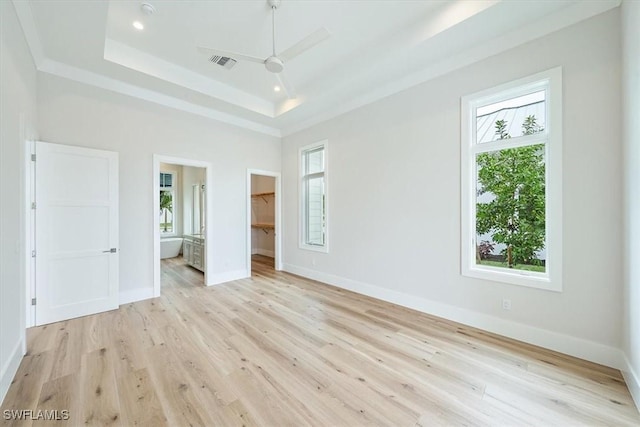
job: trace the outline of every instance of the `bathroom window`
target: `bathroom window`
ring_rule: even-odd
[[[176,183],[176,177],[174,173],[166,172],[160,172],[160,231],[162,235],[174,235],[176,230],[175,225],[175,209],[176,191],[174,186]]]

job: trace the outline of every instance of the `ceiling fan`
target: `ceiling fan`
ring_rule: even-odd
[[[263,64],[268,71],[274,73],[289,98],[296,98],[295,90],[286,77],[284,73],[284,67],[286,63],[328,38],[330,34],[326,28],[322,27],[309,35],[294,45],[279,54],[276,53],[275,40],[275,12],[282,0],[266,0],[272,11],[272,55],[264,59],[244,54],[206,47],[198,46],[198,51],[208,55],[217,55],[257,63]]]

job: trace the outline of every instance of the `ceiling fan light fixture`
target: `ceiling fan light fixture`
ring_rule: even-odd
[[[275,56],[270,56],[270,57],[266,59],[264,63],[267,70],[273,73],[278,73],[282,72],[284,68],[284,64],[282,60]]]

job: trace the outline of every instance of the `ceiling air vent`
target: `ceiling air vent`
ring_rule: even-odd
[[[228,57],[216,55],[212,55],[209,60],[213,63],[217,64],[227,69],[231,69],[235,65],[237,61],[235,59]]]

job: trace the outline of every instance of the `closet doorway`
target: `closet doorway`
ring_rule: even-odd
[[[270,265],[276,270],[281,270],[281,223],[280,218],[281,212],[280,199],[280,174],[276,172],[249,169],[247,173],[247,270],[249,277],[251,273],[252,258]]]

